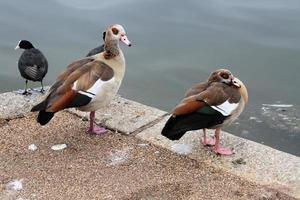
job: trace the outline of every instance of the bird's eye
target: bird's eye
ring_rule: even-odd
[[[116,28],[112,28],[112,30],[113,34],[117,35],[119,32],[120,31]]]
[[[225,79],[228,79],[229,78],[229,74],[225,73],[221,74],[221,77]]]

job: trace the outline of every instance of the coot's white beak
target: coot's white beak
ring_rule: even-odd
[[[15,47],[15,50],[20,49],[19,44]]]
[[[131,42],[130,42],[125,34],[121,34],[120,41],[121,41],[126,44],[126,45],[130,47],[131,46]]]

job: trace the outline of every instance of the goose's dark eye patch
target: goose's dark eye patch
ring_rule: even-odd
[[[119,32],[120,31],[116,28],[112,28],[112,30],[113,34],[117,35]]]
[[[221,74],[221,77],[225,79],[228,79],[229,78],[229,74],[225,73]]]

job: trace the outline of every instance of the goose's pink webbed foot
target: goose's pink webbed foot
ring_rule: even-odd
[[[94,125],[95,115],[95,111],[91,111],[93,112],[90,112],[90,126],[88,130],[88,133],[93,134],[99,135],[102,134],[106,133],[108,130],[102,127],[99,127]]]
[[[214,151],[216,154],[223,155],[232,155],[233,153],[233,151],[231,149],[222,147],[220,146],[217,147],[217,146],[214,147]]]
[[[91,129],[91,127],[88,129],[88,133],[93,134],[100,135],[106,133],[108,130],[102,127],[94,127],[96,126],[92,127]]]
[[[202,137],[200,141],[203,145],[208,146],[214,146],[216,144],[216,140],[214,136],[214,138],[208,138],[206,133],[206,129],[204,127],[203,132],[203,139]]]
[[[216,142],[215,138],[210,138],[205,137],[201,138],[201,143],[206,146],[214,146]]]
[[[213,150],[216,154],[223,155],[232,155],[234,152],[233,153],[232,149],[222,147],[220,143],[220,137],[221,129],[219,128],[217,128],[215,132],[216,143],[214,148]]]

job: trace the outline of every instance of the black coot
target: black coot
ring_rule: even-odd
[[[37,81],[41,82],[41,86],[42,86],[41,92],[44,92],[43,83],[43,79],[47,73],[48,69],[48,62],[46,58],[40,50],[35,48],[34,47],[29,41],[25,40],[21,40],[18,44],[15,49],[19,49],[20,48],[25,50],[20,57],[18,63],[18,67],[21,75],[25,80],[25,88],[23,93],[24,95],[31,94],[27,91],[28,85],[28,80],[36,82]]]

